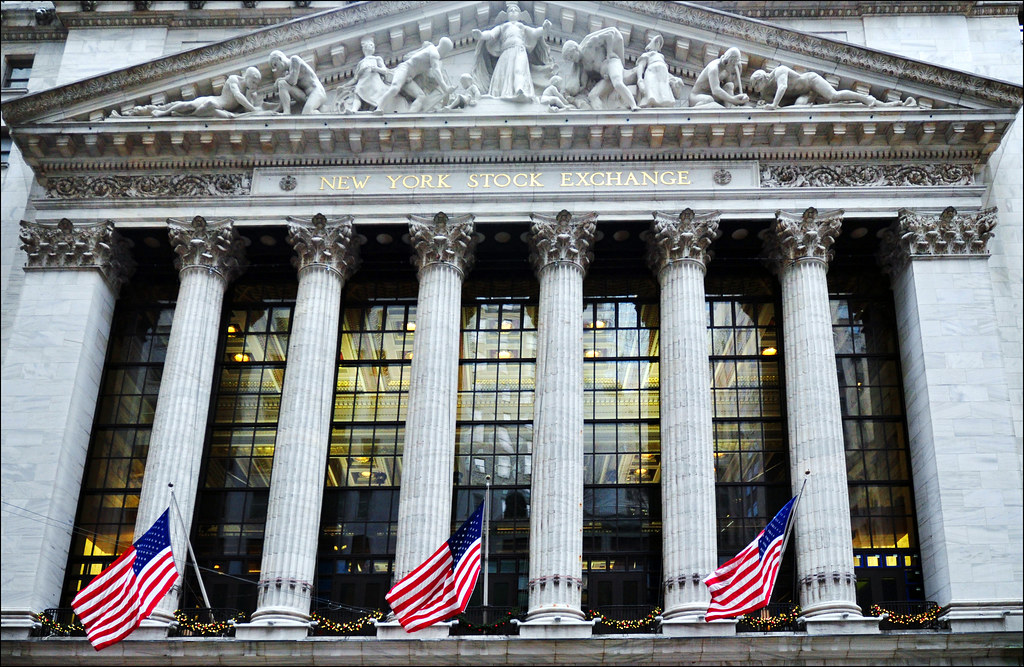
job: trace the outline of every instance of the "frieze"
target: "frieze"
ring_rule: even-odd
[[[141,199],[186,197],[191,198],[204,198],[242,196],[250,194],[252,185],[251,173],[216,173],[211,174],[148,175],[144,176],[113,175],[107,176],[65,176],[48,178],[46,185],[46,197],[53,199]]]
[[[839,187],[861,187],[948,186],[972,185],[976,182],[972,165],[960,164],[876,165],[811,165],[769,164],[762,167],[760,184],[762,188]]]
[[[20,237],[21,245],[27,256],[26,270],[98,269],[116,292],[124,284],[134,271],[136,265],[130,254],[131,243],[116,232],[112,221],[99,223],[76,225],[66,218],[53,225],[46,225],[22,220]]]

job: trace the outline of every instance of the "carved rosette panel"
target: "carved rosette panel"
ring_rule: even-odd
[[[868,187],[945,186],[972,185],[976,182],[972,165],[958,164],[876,165],[812,165],[770,164],[761,168],[761,188],[840,187]]]
[[[310,266],[324,266],[336,272],[346,281],[357,269],[360,263],[358,248],[359,244],[353,228],[351,216],[336,218],[327,218],[322,214],[315,214],[311,220],[289,217],[288,234],[288,241],[296,252],[292,262],[299,272]]]
[[[720,210],[698,215],[689,207],[677,215],[661,212],[655,212],[648,242],[647,262],[651,269],[657,274],[668,265],[674,262],[689,260],[700,262],[705,268],[713,253],[708,249],[712,242],[719,237]]]
[[[46,197],[53,199],[142,199],[183,197],[188,198],[210,198],[250,195],[252,181],[250,173],[214,173],[210,174],[147,175],[64,176],[48,178],[46,186]]]
[[[464,277],[472,267],[474,260],[474,250],[479,240],[474,230],[473,216],[467,215],[451,217],[442,212],[430,217],[409,215],[410,240],[417,254],[411,259],[420,272],[432,264],[442,263],[454,266]]]
[[[590,213],[574,216],[566,210],[562,210],[554,218],[538,214],[531,214],[532,223],[530,238],[531,251],[530,260],[536,273],[540,273],[543,268],[552,263],[574,263],[585,273],[593,259],[592,248],[596,239],[596,213]]]
[[[27,255],[26,270],[98,269],[116,293],[135,271],[136,264],[130,253],[131,242],[121,237],[116,231],[112,221],[78,225],[65,218],[54,225],[46,225],[22,220],[20,236],[21,246]]]
[[[233,226],[233,220],[229,219],[207,220],[201,216],[197,216],[190,221],[178,219],[168,219],[168,230],[172,247],[176,254],[175,265],[179,271],[194,267],[201,267],[217,273],[229,282],[242,273],[246,267],[246,261],[244,255],[245,240],[240,237]]]
[[[765,253],[775,270],[797,261],[814,259],[828,263],[832,256],[831,247],[840,232],[844,211],[840,210],[820,213],[814,207],[810,207],[801,214],[793,214],[776,210],[776,219],[771,229],[761,233],[761,237],[765,244]]]
[[[911,258],[924,256],[988,256],[987,242],[993,237],[993,230],[997,223],[997,207],[987,208],[974,213],[961,214],[953,207],[948,207],[938,215],[919,214],[908,209],[899,209],[897,222],[882,232],[883,243],[879,262],[892,274],[899,273]]]

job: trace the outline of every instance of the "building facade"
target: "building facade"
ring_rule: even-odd
[[[3,658],[22,662],[138,660],[164,652],[183,663],[297,660],[528,663],[547,655],[570,661],[725,662],[769,651],[778,662],[1019,660],[1022,605],[1022,261],[1021,2],[848,3],[825,7],[752,2],[209,2],[7,2],[3,19]],[[470,607],[516,616],[504,635],[482,642],[441,625],[410,635],[385,615],[370,637],[311,637],[326,610],[389,611],[383,594],[442,543],[487,498],[487,565]],[[170,505],[174,551],[182,578],[133,638],[95,657],[86,640],[39,636],[46,610],[61,609]],[[793,632],[736,634],[736,621],[704,622],[709,598],[702,579],[746,545],[798,491],[801,498],[773,600],[800,605]],[[175,610],[210,607],[240,612],[230,640],[186,640],[174,635]],[[879,614],[929,600],[940,608],[938,630],[881,631]],[[660,615],[656,634],[600,637],[592,619],[628,610]]]

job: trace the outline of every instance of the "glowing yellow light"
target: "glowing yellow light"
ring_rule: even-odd
[[[238,332],[238,327],[234,324],[229,324],[228,328],[227,329],[228,334],[234,334]]]
[[[512,354],[511,351],[507,350],[500,350],[498,353],[498,358],[503,359],[508,359],[512,358]]]
[[[251,360],[251,358],[248,354],[242,353],[236,353],[233,357],[234,361],[239,362],[247,362]]]
[[[509,320],[503,320],[501,323],[501,329],[504,330],[511,330],[512,328],[512,322]]]
[[[594,322],[594,327],[600,329],[606,328],[609,324],[605,321],[601,320],[598,320]]]
[[[584,352],[584,358],[595,358],[599,356],[599,351],[592,349],[586,349]]]
[[[775,356],[778,352],[777,348],[770,346],[762,349],[761,354],[764,356]]]
[[[410,352],[406,352],[404,356],[405,359],[410,360],[413,358],[413,352],[409,351]]]
[[[371,473],[368,471],[361,471],[360,474],[363,477],[370,477]]]
[[[407,331],[411,332],[416,330],[416,323],[414,322],[408,322],[405,327]]]

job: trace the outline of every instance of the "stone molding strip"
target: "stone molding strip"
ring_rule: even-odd
[[[760,188],[843,187],[886,187],[975,185],[974,168],[968,164],[911,164],[889,165],[866,164],[858,165],[818,165],[768,164],[762,166]]]
[[[76,225],[65,217],[54,226],[22,220],[20,237],[21,247],[27,254],[26,270],[55,270],[98,269],[116,294],[136,269],[136,264],[130,253],[131,242],[119,235],[112,221]]]
[[[46,199],[145,199],[178,197],[205,198],[242,196],[251,194],[252,174],[248,173],[227,173],[156,175],[64,176],[48,178],[46,182]]]

